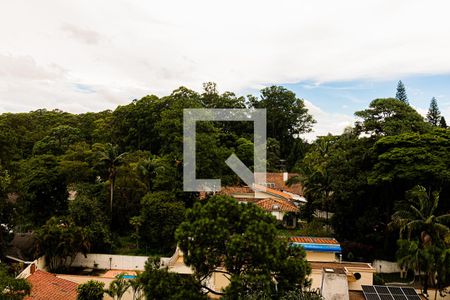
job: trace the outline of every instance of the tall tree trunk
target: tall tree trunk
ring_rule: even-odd
[[[113,207],[114,187],[114,179],[111,179],[110,182],[110,209],[111,217],[112,219]]]
[[[425,272],[423,284],[423,292],[424,294],[428,294],[428,286],[429,276],[428,272]]]

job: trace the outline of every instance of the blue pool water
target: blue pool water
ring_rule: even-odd
[[[128,275],[123,275],[123,278],[128,279],[132,279],[136,278],[136,275],[130,275],[126,274]]]

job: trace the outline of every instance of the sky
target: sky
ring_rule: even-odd
[[[181,85],[200,91],[203,82],[215,81],[220,91],[232,91],[239,95],[258,94],[259,89],[272,85],[282,85],[294,91],[305,103],[317,121],[313,132],[304,136],[308,139],[329,133],[338,134],[354,122],[354,112],[366,108],[372,99],[394,96],[398,79],[404,82],[411,105],[425,115],[431,98],[436,97],[443,115],[450,121],[450,19],[448,15],[450,5],[449,1],[395,0],[292,1],[288,0],[203,1],[81,0],[0,1],[0,112],[24,112],[42,108],[52,109],[56,108],[75,113],[111,109],[149,94],[166,95]]]

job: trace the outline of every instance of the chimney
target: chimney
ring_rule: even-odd
[[[285,183],[288,179],[288,172],[283,172],[283,180]]]
[[[30,267],[30,274],[34,274],[36,270],[36,266],[33,262]]]
[[[322,273],[321,294],[325,300],[349,300],[348,280],[344,269],[340,268],[323,268]]]

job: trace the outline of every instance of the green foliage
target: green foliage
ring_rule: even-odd
[[[407,96],[405,87],[402,81],[400,80],[398,83],[397,87],[396,98],[397,99],[405,103],[406,104],[408,104],[408,98]]]
[[[8,272],[6,265],[0,264],[0,299],[11,300],[17,300],[24,299],[24,297],[30,294],[31,290],[31,285],[24,279],[17,279],[10,275]]]
[[[437,128],[431,132],[423,134],[415,133],[408,133],[382,138],[376,142],[374,148],[378,156],[378,160],[369,179],[370,183],[376,183],[386,181],[391,182],[402,181],[413,182],[432,186],[436,184],[441,184],[450,181],[450,174],[448,168],[450,161],[450,131]]]
[[[0,229],[0,261],[3,257],[4,251],[7,245],[10,238],[10,231],[13,227],[14,223],[14,218],[16,215],[13,205],[8,201],[8,197],[7,193],[9,188],[11,184],[11,178],[8,171],[0,169],[0,218],[1,222]]]
[[[361,111],[355,112],[355,115],[363,119],[362,123],[360,122],[357,123],[357,128],[363,132],[368,134],[380,136],[391,135],[395,135],[407,132],[414,132],[423,133],[429,131],[429,125],[423,120],[422,116],[406,103],[400,100],[391,98],[387,98],[385,99],[376,99],[371,102],[368,109]]]
[[[142,273],[140,277],[145,295],[147,300],[157,300],[161,299],[178,300],[190,299],[195,300],[207,299],[207,297],[202,293],[200,284],[195,279],[195,278],[189,275],[182,275],[168,272],[166,268],[160,268],[158,260],[150,257],[145,266],[145,272]]]
[[[119,166],[123,163],[126,153],[119,153],[119,148],[117,145],[113,145],[109,143],[106,144],[101,146],[100,145],[101,149],[98,153],[99,161],[103,163],[106,167],[108,172],[108,178],[110,189],[110,211],[112,216],[113,210],[113,206],[114,192],[115,182],[117,175],[117,170]]]
[[[321,137],[313,144],[312,149],[304,158],[299,169],[300,175],[298,180],[301,182],[304,189],[304,193],[308,200],[308,204],[321,209],[327,213],[326,219],[328,220],[328,212],[332,210],[333,201],[332,178],[330,173],[329,158],[332,145],[334,144],[336,139],[330,135],[325,137]]]
[[[105,292],[111,297],[115,300],[121,300],[123,296],[130,286],[130,284],[128,280],[124,278],[125,273],[121,273],[121,274],[116,275],[115,279],[110,283],[109,287]]]
[[[393,215],[391,225],[396,228],[400,228],[400,238],[404,237],[403,232],[407,233],[406,240],[400,239],[398,242],[398,248],[397,257],[400,265],[414,271],[420,271],[424,273],[423,285],[423,289],[426,294],[427,291],[429,278],[437,274],[436,279],[438,288],[441,289],[448,283],[450,266],[448,259],[448,252],[450,232],[450,214],[439,215],[435,215],[439,202],[439,192],[435,191],[433,192],[427,191],[424,187],[417,185],[407,193],[408,202],[404,203]]]
[[[76,226],[83,227],[89,236],[91,242],[90,249],[92,251],[101,253],[110,249],[111,245],[111,234],[108,225],[109,221],[101,204],[97,199],[88,197],[84,195],[79,195],[69,203],[69,216]]]
[[[277,86],[272,86],[266,88],[261,91],[261,98],[249,97],[249,101],[254,108],[265,108],[267,111],[267,137],[277,139],[280,144],[281,157],[287,158],[290,149],[289,145],[293,142],[295,136],[310,131],[315,121],[306,108],[302,99],[297,98],[295,94],[283,87]]]
[[[60,125],[51,129],[49,134],[41,140],[36,142],[33,147],[33,154],[38,155],[46,154],[61,155],[67,150],[69,146],[80,140],[80,131],[76,128],[66,125]]]
[[[90,280],[85,283],[81,284],[77,287],[77,300],[101,300],[103,299],[104,289],[104,283],[102,282],[97,281],[93,280]]]
[[[90,249],[92,241],[92,237],[89,229],[78,226],[69,218],[63,217],[52,217],[37,231],[38,245],[40,254],[46,256],[46,262],[49,269],[54,272],[58,272],[64,271],[71,266],[74,259],[77,253],[81,253],[86,254]]]
[[[373,284],[376,285],[385,285],[385,282],[383,278],[380,274],[376,273],[375,272],[373,279]]]
[[[175,236],[175,231],[184,218],[184,204],[176,199],[173,194],[166,192],[155,192],[153,193],[149,193],[141,199],[141,205],[140,214],[137,219],[133,219],[134,223],[137,228],[138,238],[141,246],[146,246],[164,253],[172,252],[176,247]]]
[[[445,119],[444,116],[442,116],[439,122],[439,127],[446,129],[447,128],[447,124]]]
[[[215,196],[202,203],[196,203],[193,208],[188,210],[186,214],[186,220],[178,227],[176,235],[181,249],[185,255],[185,263],[194,269],[196,278],[201,282],[215,272],[219,271],[225,273],[232,283],[223,291],[209,291],[215,293],[223,293],[234,300],[251,291],[261,290],[275,292],[274,281],[278,282],[278,291],[283,292],[302,287],[305,283],[305,276],[311,271],[305,259],[305,254],[301,249],[289,247],[286,240],[280,239],[276,227],[276,223],[273,217],[252,204],[240,204],[232,198],[224,196]]]
[[[34,223],[39,225],[44,223],[51,216],[63,214],[67,211],[67,200],[68,196],[66,182],[58,167],[58,162],[55,156],[51,155],[35,156],[29,159],[21,161],[20,166],[20,180],[19,184],[21,191],[21,200],[23,209],[31,218]]]
[[[439,124],[441,120],[441,115],[440,111],[438,107],[437,101],[435,97],[434,96],[431,100],[429,109],[426,117],[428,122],[432,125],[435,126],[439,126]]]

